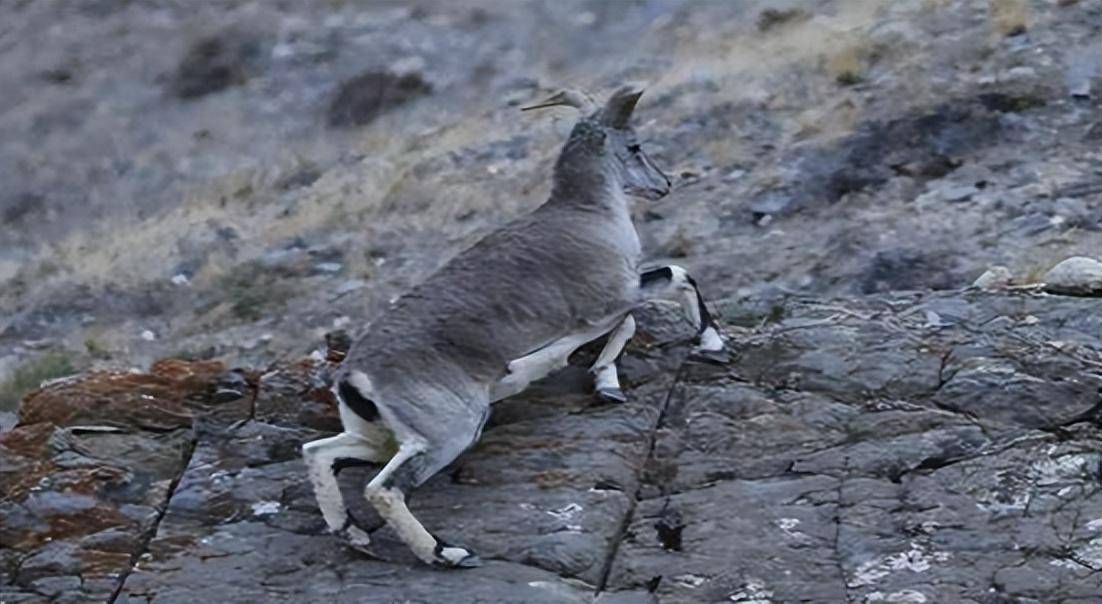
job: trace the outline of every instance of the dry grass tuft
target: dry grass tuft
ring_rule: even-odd
[[[1019,35],[1027,31],[1032,22],[1032,12],[1028,0],[989,0],[988,7],[991,27],[994,32],[1000,36],[1012,36]]]

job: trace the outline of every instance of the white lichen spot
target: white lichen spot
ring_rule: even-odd
[[[1096,571],[1102,570],[1102,535],[1096,535],[1088,541],[1082,544],[1072,548],[1072,552],[1068,557],[1072,559],[1067,562],[1074,564],[1076,568],[1082,570],[1084,566]],[[1098,528],[1102,523],[1102,519],[1097,519],[1086,524],[1087,528],[1093,530]]]
[[[741,590],[729,596],[729,600],[733,602],[739,602],[749,604],[772,604],[772,600],[774,592],[765,588],[764,582],[756,579],[749,579],[743,586]]]
[[[707,578],[689,573],[678,575],[673,577],[674,583],[680,586],[692,589],[697,588],[707,580]]]
[[[258,516],[269,515],[279,513],[281,506],[280,502],[275,501],[265,501],[261,502],[256,502],[251,505],[253,515]]]
[[[925,534],[931,534],[935,532],[941,526],[939,522],[933,521],[924,521],[919,525],[919,530]]]
[[[858,587],[872,584],[893,573],[899,571],[924,572],[930,569],[933,563],[947,561],[951,555],[947,552],[930,552],[927,547],[911,542],[911,550],[877,558],[861,564],[848,582],[849,587]]]
[[[790,531],[800,524],[800,520],[793,518],[782,518],[776,521],[777,526],[786,532]]]
[[[897,604],[921,604],[927,602],[927,598],[923,593],[910,589],[906,589],[886,594],[878,591],[868,594],[865,598],[865,602],[887,602]]]
[[[1030,467],[1037,477],[1036,482],[1037,486],[1054,486],[1065,482],[1079,483],[1085,475],[1089,475],[1087,455],[1064,455],[1057,457],[1052,457],[1035,462]]]
[[[579,512],[583,510],[583,507],[576,503],[571,503],[556,510],[548,510],[546,513],[560,520],[568,520],[574,517]]]
[[[784,532],[789,537],[793,539],[802,541],[810,539],[807,535],[802,532],[794,529],[802,522],[798,519],[792,518],[782,518],[775,521],[774,524]]]

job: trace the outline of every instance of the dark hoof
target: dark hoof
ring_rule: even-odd
[[[454,565],[458,568],[477,568],[483,566],[482,560],[476,555],[472,553]]]
[[[627,403],[627,397],[620,388],[606,388],[604,389],[598,389],[596,393],[598,398],[602,401],[608,403]]]
[[[434,565],[444,568],[476,568],[482,566],[483,562],[476,554],[465,548],[454,546],[445,546],[437,550]]]
[[[730,356],[726,349],[712,351],[706,350],[693,350],[689,356],[689,361],[719,365],[725,365],[730,362]]]

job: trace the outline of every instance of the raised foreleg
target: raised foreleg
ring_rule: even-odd
[[[674,265],[670,265],[644,272],[640,278],[640,285],[645,297],[673,300],[679,302],[686,315],[697,329],[696,344],[692,352],[695,357],[712,362],[725,363],[728,359],[725,345],[720,335],[718,326],[706,305],[696,283],[684,268]]]

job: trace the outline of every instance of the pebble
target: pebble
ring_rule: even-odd
[[[985,290],[992,290],[1004,288],[1011,284],[1012,276],[1009,270],[1004,266],[994,266],[987,270],[973,282],[972,286],[978,288]]]

